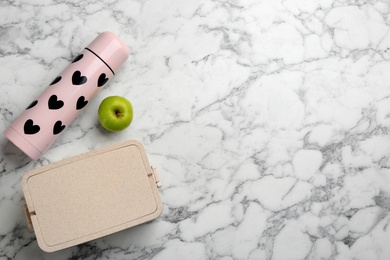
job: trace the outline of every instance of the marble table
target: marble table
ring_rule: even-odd
[[[4,131],[11,123],[95,36],[102,31],[113,31],[131,48],[131,56],[114,78],[97,96],[45,154],[38,161],[31,161],[1,135],[0,142],[0,259],[273,259],[390,259],[390,48],[390,5],[388,1],[278,0],[250,1],[159,1],[115,0],[93,1],[12,0],[0,2],[0,63],[1,69],[0,132]],[[28,230],[22,208],[24,203],[20,180],[27,171],[72,156],[129,139],[135,139],[144,143],[152,164],[158,169],[163,186],[160,190],[164,206],[162,215],[154,221],[91,242],[50,254],[42,251],[38,246],[33,233]],[[121,94],[133,103],[135,113],[132,125],[122,133],[108,133],[99,126],[96,109],[104,97]]]

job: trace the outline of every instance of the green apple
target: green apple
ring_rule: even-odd
[[[109,96],[102,101],[100,105],[98,110],[98,114],[99,120],[102,126],[106,129],[113,132],[120,131],[128,127],[132,121],[133,117],[133,109],[131,104],[128,100],[123,97],[119,96]]]

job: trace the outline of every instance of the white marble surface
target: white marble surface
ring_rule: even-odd
[[[253,1],[159,1],[115,0],[93,1],[18,1],[9,0],[0,2],[0,64],[1,68],[0,127],[1,133],[69,62],[73,57],[101,31],[113,31],[133,50],[130,58],[115,77],[43,157],[37,161],[31,161],[1,136],[0,143],[0,259],[273,259],[390,259],[390,137],[390,1],[275,0]],[[52,254],[45,253],[39,249],[34,236],[27,228],[21,207],[24,203],[20,180],[28,170],[71,156],[128,139],[137,139],[144,143],[153,165],[158,168],[163,185],[161,192],[164,208],[161,217],[150,223]],[[96,112],[101,100],[109,95],[122,95],[133,103],[135,116],[131,127],[120,133],[106,133],[98,124]]]

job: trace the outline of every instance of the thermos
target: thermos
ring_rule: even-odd
[[[57,76],[38,98],[34,100],[14,122],[5,130],[4,135],[32,159],[35,160],[39,158],[79,114],[82,110],[102,88],[115,74],[123,62],[128,58],[129,52],[128,48],[117,36],[110,32],[103,32],[94,39],[71,63],[66,69]]]

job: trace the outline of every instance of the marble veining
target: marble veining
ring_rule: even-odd
[[[32,162],[2,136],[0,142],[0,259],[265,259],[269,260],[300,259],[390,259],[390,156],[390,36],[390,1],[298,0],[242,0],[159,1],[153,0],[53,1],[8,0],[0,2],[0,63],[1,67],[0,132],[4,130],[99,32],[112,31],[127,43],[131,51],[131,56],[114,78],[85,109],[44,156]],[[24,203],[20,180],[28,170],[127,139],[136,139],[144,143],[153,165],[158,169],[163,186],[160,190],[164,207],[162,215],[155,221],[81,245],[50,254],[40,251],[32,232],[28,230],[22,209]],[[101,101],[109,95],[122,95],[133,103],[135,113],[132,125],[125,131],[113,134],[102,130],[97,119],[97,109]]]

